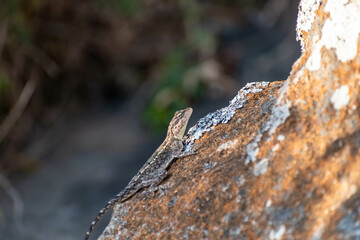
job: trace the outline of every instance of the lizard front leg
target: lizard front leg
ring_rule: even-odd
[[[148,182],[149,186],[149,192],[153,194],[154,197],[155,192],[159,189],[159,185],[168,174],[168,172],[164,169],[160,169],[148,176],[146,177],[149,179],[143,179],[144,182]]]
[[[175,155],[174,154],[174,158],[180,158],[193,155],[197,154],[198,152],[197,153],[198,148],[194,149],[190,150],[192,151],[185,152],[181,152]]]

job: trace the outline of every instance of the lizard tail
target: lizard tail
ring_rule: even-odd
[[[112,199],[106,204],[104,208],[101,209],[97,217],[92,221],[91,225],[88,230],[85,236],[84,240],[88,240],[89,237],[91,233],[92,232],[96,225],[106,212],[110,209],[116,204],[117,200],[118,199]]]

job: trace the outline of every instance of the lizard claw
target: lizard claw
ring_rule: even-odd
[[[155,195],[155,191],[156,193],[157,189],[153,190],[155,189],[149,189],[149,191],[145,191],[144,193],[147,199],[148,198],[153,198]]]
[[[161,193],[161,195],[164,195],[165,193],[166,187],[164,185],[160,185],[159,184],[158,189]]]
[[[198,154],[197,148],[195,149],[187,152],[183,152],[176,156],[176,158],[179,158],[189,156]]]
[[[155,192],[158,190],[158,186],[154,184],[151,184],[149,188],[149,192],[152,193],[152,196],[155,196]]]

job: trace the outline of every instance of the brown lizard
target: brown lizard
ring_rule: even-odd
[[[149,186],[150,192],[154,192],[157,190],[158,186],[167,175],[167,169],[172,162],[174,158],[177,158],[195,154],[195,152],[184,153],[183,150],[184,147],[183,138],[187,124],[192,113],[192,108],[186,108],[186,109],[177,111],[171,121],[168,128],[167,135],[164,141],[146,162],[144,165],[123,190],[107,203],[103,209],[101,209],[97,217],[93,221],[84,239],[87,240],[96,225],[106,212],[111,209],[114,205],[125,201],[141,189]]]

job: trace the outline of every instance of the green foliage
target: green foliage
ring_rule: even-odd
[[[1,99],[6,91],[8,91],[10,87],[8,79],[4,76],[4,75],[0,70],[0,99]]]
[[[205,84],[199,78],[202,76],[198,72],[203,60],[214,53],[216,46],[215,35],[202,26],[202,10],[196,0],[188,0],[184,1],[178,1],[182,13],[185,32],[184,41],[177,47],[170,52],[162,61],[158,86],[153,96],[150,100],[144,112],[144,119],[153,131],[159,131],[166,128],[175,111],[189,106],[190,101],[199,98],[203,96],[206,88]]]
[[[196,66],[197,63],[190,60],[189,55],[189,51],[185,48],[178,48],[169,53],[164,59],[162,65],[159,84],[148,104],[143,115],[144,120],[155,133],[161,131],[166,128],[173,115],[176,110],[182,109],[187,107],[192,99],[200,97],[204,91],[204,86],[200,81],[196,84],[190,87],[185,84],[184,79],[187,73]]]
[[[156,105],[153,104],[146,108],[143,114],[143,118],[146,119],[146,124],[149,125],[151,130],[154,134],[158,134],[162,132],[168,125],[175,111],[181,109],[183,109],[188,105],[179,101],[175,101],[167,108],[162,108],[162,106]]]
[[[14,41],[25,42],[29,42],[31,38],[30,30],[28,24],[28,14],[35,9],[40,6],[40,1],[30,0],[23,3],[25,4],[21,4],[19,0],[2,0],[0,4],[0,20],[8,20],[9,26],[9,37]]]
[[[14,22],[13,20],[12,24],[10,31],[10,34],[13,34],[17,40],[23,43],[25,42],[29,42],[31,38],[31,36],[30,32],[28,28],[22,19],[14,19]]]
[[[186,60],[186,56],[185,49],[183,49],[179,48],[174,50],[167,55],[164,60],[162,70],[162,77],[161,82],[159,87],[162,88],[169,87],[173,88],[175,87],[179,87],[181,84],[183,76],[186,70],[190,65]]]
[[[138,14],[141,9],[141,5],[139,1],[137,0],[113,0],[112,3],[112,4],[115,8],[117,10],[122,13],[126,15],[132,16],[133,15]]]
[[[4,74],[0,71],[0,120],[3,119],[4,115],[7,113],[8,107],[5,102],[5,96],[10,90],[10,85],[8,80]]]
[[[188,66],[189,65],[186,60],[185,52],[180,49],[175,49],[166,56],[163,62],[161,70],[161,78],[158,87],[146,108],[143,115],[145,121],[154,132],[159,132],[166,127],[174,112],[179,109],[187,107],[187,95],[182,86],[182,80]]]
[[[13,15],[18,12],[19,6],[19,1],[17,0],[2,0],[0,6],[0,11],[2,16],[11,15]]]
[[[142,5],[140,0],[110,0],[106,1],[100,0],[94,0],[96,6],[101,7],[107,6],[113,9],[126,16],[131,17],[140,14],[143,9]]]
[[[215,37],[213,33],[204,28],[199,26],[195,29],[189,35],[187,40],[187,44],[190,48],[195,49],[200,52],[204,55],[212,55],[216,48],[216,41]]]

